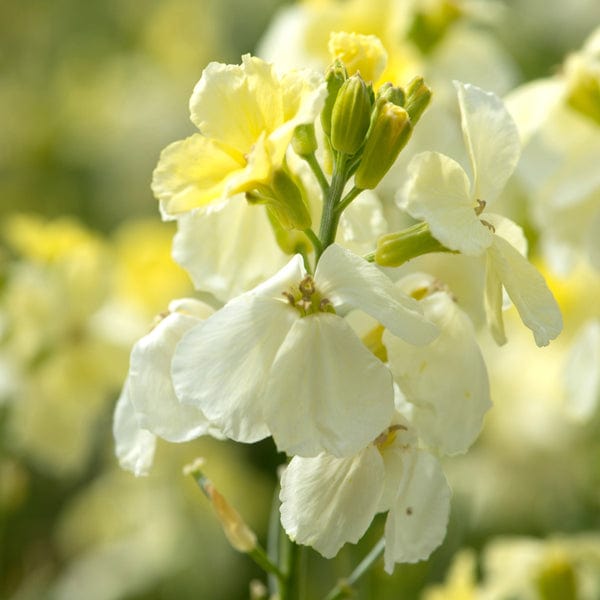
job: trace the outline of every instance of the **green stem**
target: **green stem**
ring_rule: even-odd
[[[354,187],[347,195],[343,197],[335,208],[335,211],[340,217],[342,213],[349,205],[363,190],[359,188]]]
[[[316,254],[319,255],[322,251],[322,247],[321,242],[319,238],[316,233],[311,229],[313,228],[309,228],[303,231],[307,237],[308,237],[312,244]]]
[[[337,600],[349,597],[352,593],[352,587],[358,580],[374,563],[378,559],[385,547],[385,541],[383,537],[379,541],[355,569],[348,578],[339,581],[335,587],[328,593],[324,600]]]
[[[324,250],[334,242],[340,215],[335,210],[340,201],[347,179],[346,169],[347,155],[343,153],[340,153],[335,156],[334,168],[331,185],[328,194],[324,199],[319,236],[322,247],[321,251],[317,256],[316,263]]]
[[[264,549],[259,545],[257,544],[254,549],[247,553],[252,558],[257,565],[267,573],[274,575],[280,583],[286,580],[286,576],[276,565],[272,563]]]
[[[330,187],[326,177],[323,172],[321,167],[314,153],[306,155],[303,155],[304,160],[308,163],[319,184],[323,194],[324,199],[328,196]]]

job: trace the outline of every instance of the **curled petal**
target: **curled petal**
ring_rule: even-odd
[[[184,442],[215,431],[201,411],[193,406],[181,404],[176,397],[171,378],[170,365],[176,346],[184,334],[201,321],[195,317],[175,312],[165,317],[151,332],[136,343],[131,354],[128,389],[130,400],[137,413],[140,426],[169,441],[176,442]]]
[[[543,277],[528,260],[521,255],[518,250],[500,236],[495,235],[493,244],[489,249],[488,271],[493,270],[498,278],[502,283],[525,325],[532,330],[537,346],[547,345],[552,339],[556,338],[562,329],[562,317],[558,306]]]
[[[366,531],[376,513],[376,509],[383,486],[384,468],[380,454],[375,447],[369,446],[357,455],[346,458],[337,458],[323,454],[313,458],[294,457],[284,472],[281,481],[281,523],[290,538],[298,543],[311,546],[327,558],[333,557],[346,542],[356,543]]]
[[[295,321],[275,360],[264,396],[269,403],[266,414],[267,423],[279,449],[293,455],[312,456],[325,452],[337,456],[349,456],[364,448],[389,424],[394,408],[391,372],[361,342],[344,319],[332,314],[322,313]]]
[[[147,475],[153,462],[156,443],[156,436],[139,426],[135,409],[129,398],[128,387],[129,383],[127,379],[115,408],[113,424],[113,434],[116,446],[116,454],[121,467],[132,472],[137,476]]]

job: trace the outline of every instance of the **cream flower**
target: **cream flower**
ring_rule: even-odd
[[[366,446],[389,422],[393,409],[393,391],[391,373],[362,343],[342,316],[351,308],[358,308],[373,316],[392,332],[415,344],[429,343],[437,333],[436,327],[423,318],[417,302],[405,295],[375,266],[333,244],[323,254],[313,277],[308,276],[298,254],[279,272],[261,285],[231,301],[206,321],[191,329],[177,346],[172,366],[175,391],[180,401],[196,406],[229,437],[237,441],[250,443],[272,435],[279,449],[290,454],[313,456],[325,451],[336,456],[348,456]]]
[[[457,87],[463,134],[471,169],[471,180],[459,164],[441,153],[427,152],[417,155],[409,164],[409,179],[405,193],[404,206],[413,217],[426,220],[434,236],[447,247],[467,255],[486,257],[486,312],[495,340],[502,345],[506,340],[502,317],[502,286],[506,291],[517,309],[524,324],[532,330],[537,344],[546,345],[559,334],[562,328],[562,321],[558,307],[542,276],[522,255],[525,250],[525,238],[517,225],[502,216],[485,213],[485,219],[479,218],[485,207],[496,199],[516,166],[520,153],[519,137],[514,123],[499,98],[472,85],[456,83]]]
[[[113,429],[116,445],[116,453],[122,467],[140,475],[146,475],[152,463],[157,436],[172,442],[185,442],[205,434],[219,436],[217,429],[211,425],[202,412],[193,406],[180,404],[175,395],[170,375],[170,363],[176,346],[183,334],[213,313],[212,309],[203,303],[192,299],[172,301],[169,307],[169,313],[156,325],[152,331],[137,342],[132,349],[129,372],[115,410]]]
[[[373,442],[353,456],[338,458],[324,454],[311,458],[294,457],[283,473],[281,481],[281,523],[291,539],[298,543],[311,546],[327,558],[333,557],[346,542],[356,543],[364,534],[377,513],[389,511],[385,526],[385,570],[391,574],[396,562],[416,562],[427,558],[444,538],[449,512],[449,502],[451,493],[438,461],[433,455],[417,448],[417,438],[405,419],[396,413],[393,424],[385,429]]]
[[[491,406],[489,384],[486,366],[475,336],[471,321],[457,305],[449,293],[436,287],[436,283],[431,276],[415,273],[398,282],[402,290],[414,297],[422,297],[420,304],[423,308],[425,316],[438,326],[440,334],[430,345],[417,348],[386,332],[383,336],[383,343],[386,347],[389,365],[395,380],[413,408],[411,420],[418,429],[420,437],[427,448],[437,453],[450,455],[466,452],[479,434],[485,414]]]
[[[244,55],[241,65],[229,65],[213,62],[207,66],[190,99],[191,119],[201,132],[170,145],[163,151],[153,176],[152,189],[159,200],[163,216],[167,218],[255,188],[259,185],[269,183],[275,169],[281,167],[296,126],[313,122],[319,113],[326,94],[326,87],[322,75],[311,71],[290,71],[280,76],[276,74],[272,65],[249,55]]]

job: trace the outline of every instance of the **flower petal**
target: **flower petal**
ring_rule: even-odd
[[[348,456],[357,452],[374,440],[389,424],[394,408],[391,372],[361,342],[343,318],[333,314],[321,313],[297,320],[292,326],[275,360],[264,396],[268,404],[265,417],[278,448],[290,455],[313,456],[323,452],[339,456]]]
[[[195,317],[174,312],[165,317],[151,332],[136,343],[131,354],[128,389],[130,400],[136,410],[140,426],[171,442],[184,442],[209,433],[214,429],[201,411],[196,407],[180,403],[175,395],[171,378],[170,365],[177,344],[185,333],[201,321]]]
[[[132,472],[137,476],[147,475],[153,462],[156,443],[156,436],[139,426],[135,409],[129,397],[128,388],[129,383],[127,379],[115,408],[113,424],[113,435],[115,439],[115,451],[121,467]]]
[[[487,324],[494,340],[499,346],[504,345],[507,341],[503,318],[504,300],[502,282],[497,271],[496,271],[491,253],[487,253],[485,261],[486,265],[485,274],[484,302]]]
[[[394,505],[389,512],[385,527],[385,540],[386,544],[384,558],[386,572],[392,574],[395,563],[404,562],[412,563],[428,558],[432,551],[441,544],[445,536],[449,513],[451,492],[438,460],[432,455],[420,450],[405,454],[404,470]]]
[[[297,543],[311,546],[327,558],[332,558],[346,542],[356,543],[366,531],[375,515],[384,480],[384,466],[380,455],[375,447],[370,446],[358,454],[347,458],[336,458],[323,454],[313,458],[294,457],[283,473],[281,481],[281,523],[287,534]]]
[[[224,196],[227,178],[244,168],[246,162],[241,155],[237,157],[236,152],[198,134],[186,138],[168,145],[162,152],[158,164],[153,173],[152,186],[153,193],[159,199],[163,218],[168,219],[180,213],[188,211],[194,208],[204,206]]]
[[[520,156],[521,148],[518,130],[513,120],[501,99],[492,93],[484,91],[474,85],[455,82],[461,114],[462,131],[473,171],[473,188],[472,197],[490,203],[499,195],[515,168]]]
[[[586,421],[596,414],[600,396],[600,321],[592,320],[585,325],[577,335],[569,354],[564,374],[564,378],[567,404],[566,408],[570,415],[581,421]]]
[[[437,328],[423,317],[422,311],[417,302],[407,296],[382,272],[378,268],[339,246],[334,244],[327,248],[318,264],[315,275],[315,282],[320,292],[331,301],[337,310],[343,312],[349,308],[359,308],[375,318],[388,329],[412,344],[421,345],[429,343],[437,334]]]
[[[208,210],[197,210],[180,216],[177,221],[178,231],[173,240],[173,259],[189,273],[196,289],[209,292],[223,302],[252,288],[280,269],[288,258],[281,251],[276,242],[264,208],[260,206],[251,206],[241,197],[234,197]]]
[[[558,306],[542,275],[508,241],[495,234],[493,245],[487,250],[490,258],[489,268],[494,270],[514,304],[524,324],[532,330],[537,346],[547,345],[549,341],[557,337],[562,329],[562,317]]]
[[[416,348],[385,332],[383,340],[388,352],[389,366],[406,397],[415,407],[412,420],[421,438],[430,449],[441,454],[455,454],[465,452],[477,437],[481,429],[484,415],[491,406],[487,370],[470,319],[461,311],[448,294],[436,291],[421,301],[427,317],[439,327],[441,333],[429,346]]]
[[[244,54],[241,65],[230,65],[214,62],[210,63],[204,70],[201,78],[195,87],[190,100],[190,111],[192,121],[205,136],[213,138],[234,148],[242,154],[248,153],[263,131],[272,131],[283,119],[283,110],[281,98],[280,86],[272,65],[256,57]]]
[[[297,312],[284,302],[261,296],[245,294],[227,304],[207,320],[188,331],[177,346],[172,364],[172,374],[175,392],[180,401],[196,406],[228,437],[237,441],[252,443],[270,435],[263,416],[266,403],[264,391],[274,359],[293,322],[298,318]]]
[[[408,179],[406,191],[406,209],[414,218],[423,219],[429,224],[433,236],[450,249],[459,251],[468,255],[479,255],[492,243],[492,235],[489,229],[481,223],[475,212],[476,204],[468,189],[470,185],[467,175],[459,164],[443,154],[432,152],[424,152],[414,157],[408,165]]]

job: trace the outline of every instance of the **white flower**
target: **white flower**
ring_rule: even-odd
[[[518,226],[504,217],[485,213],[485,219],[479,219],[483,209],[496,199],[516,166],[520,153],[520,144],[516,126],[499,98],[472,85],[457,83],[463,135],[471,167],[471,180],[459,164],[441,153],[427,152],[418,155],[410,162],[406,196],[406,208],[413,217],[426,220],[434,236],[447,247],[467,255],[484,256],[486,260],[486,312],[495,340],[502,345],[506,340],[502,317],[502,287],[504,287],[519,313],[524,324],[532,330],[537,344],[546,345],[559,334],[562,328],[562,321],[559,309],[542,276],[522,255],[524,251],[524,238]]]
[[[146,474],[152,463],[157,436],[172,442],[185,442],[205,434],[220,436],[218,430],[209,422],[201,411],[192,406],[180,404],[173,390],[170,373],[170,364],[176,345],[184,333],[206,318],[214,311],[204,303],[191,299],[172,301],[169,307],[169,314],[160,321],[151,332],[139,340],[132,349],[129,372],[115,410],[113,429],[116,445],[116,453],[122,467],[140,475]]]
[[[427,558],[442,541],[446,531],[451,493],[438,461],[434,456],[416,447],[416,436],[404,419],[397,414],[393,425],[389,427],[372,443],[352,457],[338,458],[324,454],[311,458],[294,457],[283,473],[281,484],[281,522],[286,532],[295,542],[311,546],[327,558],[334,557],[345,542],[355,543],[361,538],[377,513],[389,511],[385,526],[385,570],[391,574],[396,562],[416,562]]]
[[[404,294],[374,266],[336,245],[332,245],[323,254],[313,277],[308,277],[299,254],[269,280],[230,302],[204,322],[191,329],[177,346],[172,366],[174,388],[179,399],[198,408],[229,437],[238,441],[250,443],[272,435],[279,449],[290,454],[313,456],[325,451],[336,456],[348,456],[366,446],[389,422],[393,409],[393,389],[390,371],[361,342],[342,316],[351,308],[359,308],[377,319],[393,333],[415,344],[426,344],[436,336],[437,328],[423,317],[418,303]]]
[[[454,454],[466,452],[481,430],[484,415],[491,406],[488,376],[485,363],[476,339],[472,323],[447,292],[436,288],[432,277],[424,274],[413,274],[400,281],[399,286],[408,294],[426,294],[420,302],[425,316],[438,326],[440,334],[430,345],[416,348],[385,331],[383,341],[387,351],[389,365],[396,381],[409,402],[413,405],[412,421],[419,431],[419,436],[429,449],[440,454]]]

